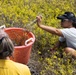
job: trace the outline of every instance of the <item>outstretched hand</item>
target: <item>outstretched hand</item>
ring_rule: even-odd
[[[38,16],[36,17],[37,21],[37,24],[40,28],[42,16]]]

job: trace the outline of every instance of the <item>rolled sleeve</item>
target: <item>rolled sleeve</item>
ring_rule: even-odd
[[[70,35],[69,30],[68,28],[64,29],[60,29],[62,33],[64,38],[69,37],[69,33]]]

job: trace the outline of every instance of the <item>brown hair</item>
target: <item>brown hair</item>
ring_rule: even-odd
[[[74,28],[75,27],[76,28],[76,16],[72,24]]]
[[[73,27],[75,27],[76,29],[76,22],[74,22],[72,23]]]

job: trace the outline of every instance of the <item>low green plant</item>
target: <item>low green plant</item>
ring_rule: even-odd
[[[44,30],[41,29],[35,24],[31,26],[30,26],[27,28],[27,23],[28,24],[33,20],[37,18],[35,17],[39,14],[43,14],[42,23],[46,25],[51,26],[58,28],[60,28],[60,26],[59,22],[56,17],[61,14],[62,14],[66,11],[71,11],[75,13],[76,13],[76,0],[71,0],[73,1],[69,0],[0,0],[0,25],[1,25],[5,24],[7,28],[8,27],[17,27],[26,28],[29,30],[31,30],[34,34],[36,38],[36,40],[33,47],[33,51],[37,53],[38,59],[35,59],[42,64],[40,66],[41,68],[39,70],[39,75],[69,75],[67,74],[72,75],[76,75],[75,68],[76,70],[76,60],[71,57],[69,54],[67,57],[65,53],[62,53],[62,48],[57,50],[55,53],[50,52],[50,48],[55,44],[58,39],[58,37],[54,35],[44,31]],[[63,57],[61,56],[64,55]]]

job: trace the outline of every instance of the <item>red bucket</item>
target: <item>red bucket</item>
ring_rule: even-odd
[[[32,49],[32,45],[33,45],[35,41],[35,37],[33,33],[32,32],[28,32],[26,31],[22,28],[6,28],[4,29],[7,34],[9,35],[10,39],[14,42],[16,42],[16,45],[14,47],[13,59],[11,56],[10,59],[12,60],[20,63],[27,64],[30,57],[31,49]]]

